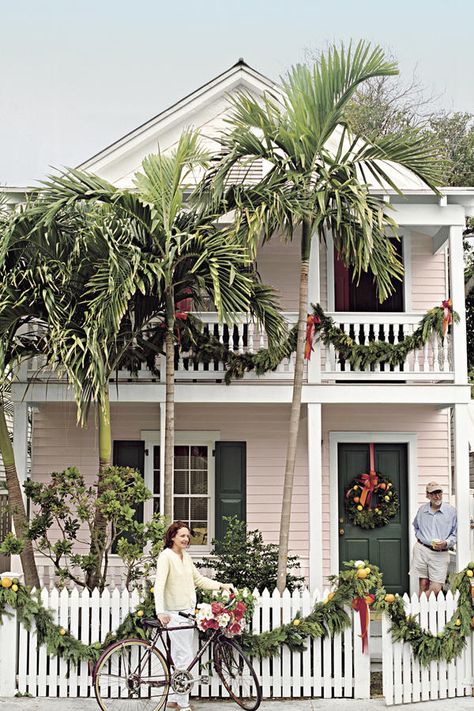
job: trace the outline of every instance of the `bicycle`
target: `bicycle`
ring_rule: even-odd
[[[207,651],[211,647],[213,667],[229,695],[239,706],[247,711],[255,711],[260,705],[262,698],[261,688],[255,671],[239,644],[220,629],[213,630],[186,669],[176,669],[172,658],[169,632],[196,628],[194,614],[178,613],[183,617],[193,620],[193,624],[176,627],[165,627],[156,619],[142,621],[143,628],[152,632],[152,639],[130,638],[116,642],[105,649],[93,669],[93,683],[96,699],[102,711],[160,711],[165,708],[170,688],[174,693],[187,694],[196,682],[209,683],[208,675],[193,677],[191,671]],[[164,654],[156,647],[159,642],[163,644]]]

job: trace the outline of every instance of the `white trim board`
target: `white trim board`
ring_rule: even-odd
[[[340,562],[339,560],[338,489],[338,443],[407,443],[407,465],[409,516],[409,530],[408,534],[409,550],[409,557],[415,541],[414,531],[411,525],[418,509],[417,488],[418,473],[417,468],[417,433],[389,432],[331,431],[329,435],[329,476],[330,498],[329,506],[330,522],[330,574],[338,574]],[[410,580],[410,592],[417,591],[418,582]]]

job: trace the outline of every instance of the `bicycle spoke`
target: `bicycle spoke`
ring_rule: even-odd
[[[160,711],[165,708],[169,687],[169,673],[166,662],[161,653],[145,641],[131,640],[112,646],[99,663],[94,686],[96,696],[102,711]]]
[[[254,711],[259,707],[261,700],[261,690],[254,669],[237,643],[230,640],[221,639],[214,645],[214,662],[216,670],[229,694],[240,706],[248,711]]]

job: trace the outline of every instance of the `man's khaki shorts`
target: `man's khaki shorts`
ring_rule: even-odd
[[[449,551],[434,551],[416,542],[413,550],[413,554],[411,563],[410,574],[419,578],[426,578],[435,583],[444,584],[446,580],[449,562]]]

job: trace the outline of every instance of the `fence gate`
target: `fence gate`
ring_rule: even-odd
[[[470,696],[474,685],[474,631],[472,634],[462,655],[451,663],[441,662],[433,662],[424,668],[414,658],[409,643],[393,643],[390,631],[390,622],[388,616],[384,615],[382,625],[382,648],[383,692],[387,705],[442,699],[450,697]],[[403,597],[407,614],[415,615],[423,628],[435,634],[443,630],[445,624],[451,617],[457,606],[457,598],[450,591],[446,594],[440,593],[437,598],[432,594],[428,599],[424,593],[420,598],[415,594],[410,598],[406,593]]]

